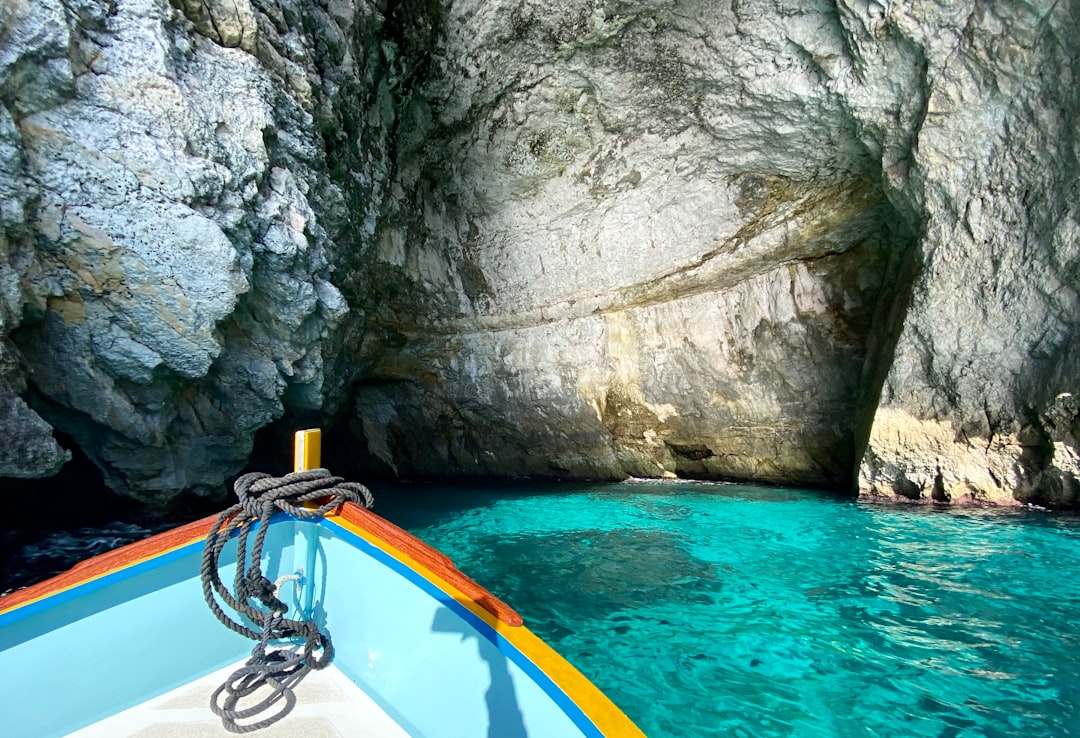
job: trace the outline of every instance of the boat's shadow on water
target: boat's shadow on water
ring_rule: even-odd
[[[505,655],[493,644],[486,640],[480,638],[478,633],[463,622],[459,616],[447,609],[440,609],[436,612],[432,625],[432,633],[452,633],[459,634],[462,640],[475,638],[481,660],[487,663],[490,674],[490,684],[484,695],[489,717],[488,738],[527,738],[528,734],[525,727],[513,681]]]

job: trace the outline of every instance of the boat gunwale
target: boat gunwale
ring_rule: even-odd
[[[503,654],[529,675],[555,701],[586,736],[629,738],[647,738],[644,734],[609,697],[552,647],[526,627],[499,627],[507,624],[492,613],[487,605],[426,568],[407,553],[396,550],[394,546],[367,529],[366,520],[384,520],[366,509],[354,507],[348,515],[328,516],[321,524],[337,526],[400,562],[405,576],[469,622]],[[486,592],[481,585],[462,574],[465,581]],[[428,589],[433,588],[443,593],[444,597],[439,597]],[[406,531],[401,532],[427,546]],[[448,562],[448,557],[432,549]]]
[[[524,660],[513,659],[536,679],[540,675],[562,695],[563,709],[571,708],[603,735],[627,737],[645,736],[608,697],[549,645],[525,627],[519,614],[455,566],[449,557],[400,527],[370,511],[350,502],[346,502],[322,521],[322,525],[332,524],[347,533],[358,536],[449,597],[445,604],[488,631],[490,640],[502,651],[517,651]],[[38,609],[30,606],[64,594],[98,581],[150,563],[202,542],[219,516],[213,515],[171,529],[90,558],[51,578],[0,597],[0,627],[7,620],[33,615]]]
[[[43,581],[0,597],[0,617],[17,609],[166,554],[206,538],[212,526],[219,516],[215,514],[162,532],[79,562],[70,569]],[[339,517],[367,531],[390,546],[395,548],[452,585],[502,622],[512,627],[521,626],[524,620],[516,611],[458,569],[449,557],[393,523],[347,500],[335,511],[327,515],[328,520]]]
[[[84,585],[175,551],[205,538],[218,515],[212,515],[145,538],[81,561],[66,571],[0,597],[0,617],[7,615],[18,609]]]

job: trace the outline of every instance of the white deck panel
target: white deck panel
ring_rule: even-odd
[[[365,693],[332,665],[325,669],[308,673],[296,689],[297,704],[290,714],[277,723],[251,734],[264,738],[282,738],[296,736],[308,738],[408,738],[408,734]],[[237,669],[244,664],[244,660],[70,734],[71,738],[213,738],[237,735],[227,731],[209,708],[210,695]],[[267,717],[269,713],[241,722],[248,723]],[[261,692],[253,697],[260,699],[268,692]],[[241,706],[255,703],[246,701]]]

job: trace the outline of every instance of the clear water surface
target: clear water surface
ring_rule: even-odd
[[[729,485],[632,483],[619,485],[476,490],[419,488],[383,496],[377,511],[450,555],[458,566],[522,613],[528,625],[589,677],[653,738],[694,738],[698,736],[1080,736],[1080,516],[1033,512],[864,505],[809,492]]]

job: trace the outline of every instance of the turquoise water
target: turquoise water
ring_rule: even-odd
[[[527,624],[602,688],[652,738],[712,736],[1080,736],[1080,517],[1021,511],[958,510],[866,505],[809,492],[729,485],[633,483],[592,487],[556,487],[496,490],[420,489],[383,496],[377,511],[450,555],[460,567],[522,613]]]

